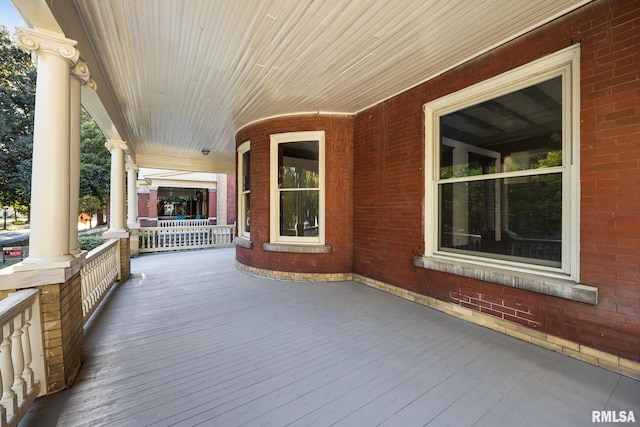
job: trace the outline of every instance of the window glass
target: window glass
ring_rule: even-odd
[[[307,237],[314,236],[318,236],[319,198],[319,190],[306,190],[302,191],[283,191],[280,195],[280,236],[303,236]]]
[[[305,141],[303,142],[297,142],[283,143],[279,144],[279,173],[278,177],[279,183],[279,188],[319,188],[319,145],[318,141]]]
[[[238,205],[238,234],[246,238],[250,238],[251,221],[250,200],[250,143],[248,140],[238,148]]]
[[[448,183],[440,186],[440,250],[452,252],[463,252],[480,253],[490,257],[558,267],[561,266],[562,238],[562,173],[556,173],[521,177]]]
[[[562,100],[562,76],[554,78],[459,110],[440,117],[440,179],[474,176],[535,169],[562,165],[562,125],[563,121]]]
[[[280,191],[280,236],[318,236],[319,200],[319,141],[299,141],[279,144],[278,182]]]
[[[242,194],[241,196],[242,200],[242,204],[241,206],[243,218],[242,216],[243,226],[242,230],[246,236],[250,231],[250,184],[250,151],[246,151],[242,156],[242,167],[243,172],[242,177],[243,177]]]
[[[249,175],[250,167],[250,151],[247,151],[242,154],[242,174],[243,178],[242,185],[242,191],[250,191],[250,173]]]

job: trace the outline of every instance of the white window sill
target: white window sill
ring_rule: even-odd
[[[265,251],[273,252],[294,253],[299,253],[322,254],[331,253],[331,245],[315,244],[303,244],[281,243],[263,243],[262,248]]]
[[[573,281],[510,270],[506,268],[491,267],[462,262],[431,257],[415,256],[414,265],[418,267],[447,273],[483,281],[558,297],[594,305],[598,303],[598,288],[581,284]]]

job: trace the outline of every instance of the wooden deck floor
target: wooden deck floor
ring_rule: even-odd
[[[38,400],[20,426],[203,426],[265,425],[276,426],[341,425],[345,426],[502,425],[562,426],[591,425],[592,410],[632,411],[640,419],[640,381],[633,380],[469,323],[354,282],[328,283],[295,283],[256,278],[236,271],[234,264],[235,248],[140,256],[132,261],[132,279],[117,285],[86,327],[85,362],[73,388]]]

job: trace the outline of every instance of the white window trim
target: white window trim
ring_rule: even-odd
[[[270,243],[276,243],[310,245],[325,245],[325,239],[326,224],[325,219],[325,131],[304,131],[302,132],[290,132],[270,135],[270,238]],[[289,236],[280,236],[279,211],[278,170],[278,144],[302,141],[317,141],[319,142],[319,216],[318,221],[320,225],[318,235],[313,237]]]
[[[237,190],[238,192],[238,212],[237,216],[238,220],[238,236],[250,239],[250,232],[246,231],[245,226],[246,221],[244,215],[245,210],[244,207],[245,201],[244,203],[243,178],[243,171],[244,165],[243,156],[245,153],[250,151],[250,141],[246,141],[237,148],[238,158]],[[246,192],[250,194],[250,189]]]
[[[464,266],[460,270],[469,270],[467,275],[484,276],[488,268],[506,277],[500,282],[515,282],[514,277],[520,273],[551,282],[559,280],[566,286],[567,282],[579,283],[580,176],[579,171],[580,124],[579,120],[580,102],[579,66],[580,52],[578,44],[500,75],[423,105],[425,116],[425,252],[422,260],[417,260],[416,265],[431,268],[452,272],[452,263],[458,263]],[[549,79],[559,75],[563,75],[563,107],[569,109],[563,118],[563,168],[568,179],[563,180],[563,216],[562,225],[563,235],[562,268],[555,268],[469,255],[438,251],[438,206],[437,202],[439,171],[435,164],[439,157],[439,118],[444,115]]]

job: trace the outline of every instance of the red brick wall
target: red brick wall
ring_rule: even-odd
[[[149,216],[149,193],[139,193],[137,194],[138,206],[138,216],[140,217],[144,217],[148,218]]]
[[[640,1],[600,0],[589,4],[406,92],[358,114],[354,123],[354,272],[379,280],[506,319],[634,360],[640,359]],[[581,282],[599,288],[599,303],[595,306],[413,267],[412,256],[423,252],[424,130],[423,104],[577,43],[581,43]]]
[[[251,140],[251,168],[250,172],[251,192],[251,233],[252,249],[237,247],[236,257],[239,262],[254,267],[278,271],[309,273],[349,273],[353,271],[352,199],[353,121],[352,117],[341,115],[322,115],[315,114],[284,117],[267,120],[243,128],[236,136],[236,145]],[[316,130],[325,130],[325,199],[326,243],[332,246],[332,252],[328,254],[299,254],[262,251],[262,243],[269,242],[269,152],[269,134]]]
[[[227,224],[233,224],[237,222],[237,209],[236,204],[237,192],[236,194],[237,179],[236,175],[227,175]]]

